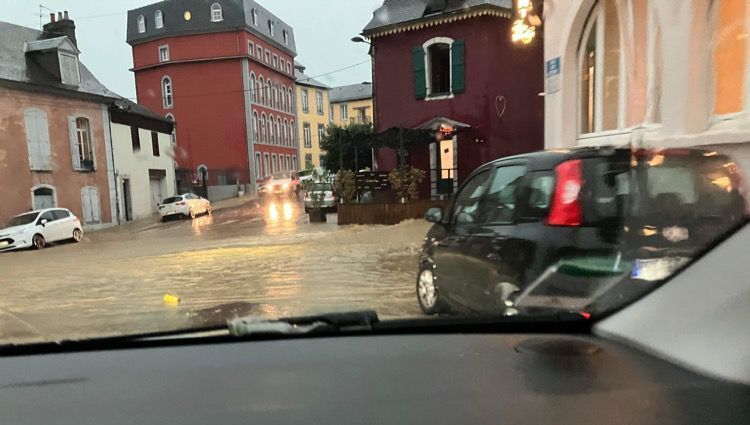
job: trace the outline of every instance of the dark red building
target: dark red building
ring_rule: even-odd
[[[249,190],[255,190],[257,182],[275,172],[296,169],[298,150],[295,136],[294,69],[295,45],[293,29],[253,0],[167,0],[129,11],[127,41],[132,46],[137,95],[140,103],[176,121],[178,184],[183,190],[190,188],[203,189],[211,199],[219,199],[236,195],[238,184],[249,185]]]
[[[417,0],[406,2],[398,0],[385,0],[362,33],[372,41],[374,93],[377,131],[382,132],[396,128],[431,130],[436,134],[436,142],[409,147],[406,162],[413,166],[430,172],[422,190],[422,196],[449,195],[477,166],[497,158],[543,148],[543,98],[539,96],[543,89],[543,45],[539,39],[524,47],[511,43],[511,27],[514,14],[512,0]],[[387,171],[397,166],[398,156],[395,150],[385,148],[377,152],[378,168]]]

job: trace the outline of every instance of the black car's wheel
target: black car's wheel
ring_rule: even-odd
[[[433,270],[430,266],[420,268],[420,271],[417,277],[416,289],[418,302],[422,310],[425,314],[432,315],[445,312],[444,304],[435,285],[435,280]]]
[[[37,234],[33,236],[32,240],[32,244],[34,248],[35,249],[40,250],[46,247],[46,242],[45,238],[41,235]]]
[[[83,238],[83,233],[81,229],[75,229],[73,232],[72,237],[73,241],[77,243],[78,243],[82,242]]]

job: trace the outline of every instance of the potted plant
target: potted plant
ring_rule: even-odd
[[[425,176],[425,171],[406,165],[394,169],[390,172],[388,177],[393,189],[402,204],[411,200],[417,200],[419,196],[419,185],[423,180]]]

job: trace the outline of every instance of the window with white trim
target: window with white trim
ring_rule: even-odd
[[[278,55],[274,54],[273,53],[272,65],[274,69],[279,69],[279,60]]]
[[[284,119],[283,129],[284,141],[285,145],[290,145],[289,134],[289,124],[288,119]]]
[[[49,127],[47,114],[43,110],[35,108],[29,108],[24,111],[24,121],[27,139],[29,162],[30,169],[35,171],[52,170],[52,165],[51,146],[49,134]]]
[[[412,50],[412,59],[416,99],[447,97],[464,91],[465,81],[465,40],[456,40],[446,37],[434,37],[420,46],[414,46]]]
[[[262,46],[258,45],[257,48],[257,53],[256,57],[258,61],[262,61],[263,59],[263,50]]]
[[[172,81],[170,77],[166,76],[162,80],[162,89],[163,107],[166,109],[174,107],[173,88]]]
[[[283,40],[285,45],[289,45],[289,35],[287,31],[285,30],[284,29],[282,33],[283,35]]]
[[[268,153],[264,153],[264,172],[265,177],[271,176],[270,175],[270,157]]]
[[[261,153],[256,152],[255,155],[255,173],[256,179],[258,179],[262,178],[263,173],[262,172],[262,159]]]
[[[316,106],[317,114],[321,116],[324,115],[324,110],[323,93],[320,91],[316,91]]]
[[[256,87],[256,91],[260,104],[265,104],[265,97],[264,92],[265,83],[264,79],[261,75],[258,80],[258,86]]]
[[[275,37],[275,23],[271,20],[269,20],[268,23],[269,32],[271,36],[271,37]]]
[[[324,138],[326,133],[325,129],[325,125],[321,124],[318,124],[317,132],[318,136],[318,141],[319,145],[317,146],[320,146],[320,144]]]
[[[267,131],[266,124],[267,118],[264,112],[261,114],[260,127],[260,138],[261,142],[266,143],[268,139],[267,138]]]
[[[309,113],[309,107],[308,90],[306,89],[302,89],[301,92],[301,97],[302,109],[303,113]]]
[[[312,148],[311,127],[309,123],[304,123],[303,125],[303,129],[304,147],[307,148]]]
[[[345,124],[349,117],[348,116],[348,104],[341,104],[340,107],[340,112],[342,123],[343,121]]]
[[[154,18],[155,19],[154,24],[155,24],[155,28],[160,29],[164,27],[163,14],[161,10],[157,10],[155,13]]]
[[[215,2],[210,7],[211,18],[211,22],[219,22],[223,21],[223,13],[221,5],[219,3]]]
[[[272,169],[272,173],[275,174],[278,170],[278,161],[277,156],[276,154],[272,154],[271,157]]]
[[[166,118],[173,123],[175,123],[173,129],[172,134],[171,132],[170,139],[171,143],[173,146],[177,144],[176,130],[176,126],[174,114],[168,113],[167,115],[166,113]]]
[[[258,24],[258,14],[257,9],[253,8],[251,12],[252,17],[252,21],[255,26],[259,25]]]
[[[170,60],[169,47],[168,45],[164,45],[159,47],[159,61],[162,62],[166,62]]]
[[[252,102],[256,102],[257,100],[256,91],[257,93],[257,81],[256,77],[254,73],[250,73],[250,97]]]
[[[248,41],[248,55],[252,57],[256,56],[255,55],[255,46],[253,42],[252,41]]]
[[[268,131],[269,137],[269,141],[272,145],[276,143],[276,136],[274,132],[274,124],[275,120],[273,116],[274,115],[270,115],[266,123]]]
[[[252,129],[253,141],[258,142],[256,141],[260,141],[259,136],[259,130],[258,125],[259,125],[257,112],[253,112],[252,119]]]
[[[265,63],[268,65],[270,65],[271,61],[271,55],[270,50],[265,50]]]
[[[296,135],[295,137],[296,132],[295,129],[296,129],[294,120],[290,120],[289,134],[290,136],[290,144],[291,146],[295,146],[296,140]]]
[[[94,148],[89,120],[84,117],[68,117],[71,143],[71,154],[73,161],[73,168],[80,171],[95,171],[95,165]]]
[[[281,124],[282,122],[280,117],[277,117],[277,119],[275,123],[275,132],[276,136],[277,144],[281,145],[283,141],[282,139],[281,128]]]
[[[142,14],[137,17],[137,25],[138,33],[145,33],[146,29],[146,23],[145,18]]]

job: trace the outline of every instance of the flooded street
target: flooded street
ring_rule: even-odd
[[[227,316],[244,315],[281,317],[346,310],[373,309],[383,318],[419,316],[420,312],[414,293],[416,253],[429,224],[421,221],[406,222],[396,226],[337,226],[333,213],[326,224],[311,224],[298,202],[281,201],[249,203],[216,211],[210,216],[161,223],[154,219],[125,225],[120,228],[87,234],[82,244],[59,244],[40,251],[26,251],[1,254],[0,343],[41,339],[56,340],[159,331],[223,323]],[[164,304],[164,294],[180,297],[179,305]]]

